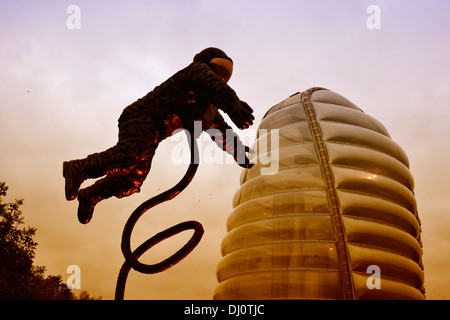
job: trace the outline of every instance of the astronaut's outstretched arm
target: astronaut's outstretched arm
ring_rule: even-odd
[[[250,162],[246,154],[255,152],[248,147],[244,145],[237,134],[233,130],[225,121],[218,111],[213,121],[212,129],[213,128],[217,130],[209,130],[207,131],[210,135],[213,141],[222,149],[231,155],[240,166],[246,168],[251,168],[254,164]]]
[[[193,62],[188,68],[185,79],[192,85],[193,90],[197,91],[205,95],[211,96],[214,103],[218,108],[227,113],[238,128],[245,129],[253,124],[254,116],[252,115],[253,111],[248,104],[240,100],[234,90],[213,71],[207,64],[199,62]]]

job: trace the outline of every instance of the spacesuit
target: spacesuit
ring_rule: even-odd
[[[233,69],[233,62],[222,50],[215,48],[208,48],[195,55],[193,63],[178,72],[146,95],[124,109],[118,121],[119,135],[117,144],[103,152],[92,154],[83,159],[68,161],[63,163],[63,174],[66,183],[65,188],[67,200],[79,199],[78,220],[84,224],[91,220],[95,205],[102,200],[114,196],[120,198],[138,192],[150,169],[152,160],[159,142],[172,135],[175,130],[184,129],[194,132],[194,121],[201,121],[203,131],[213,128],[218,130],[208,130],[216,144],[225,151],[231,154],[241,167],[248,168],[252,166],[245,153],[252,151],[243,144],[236,134],[229,134],[231,128],[224,120],[218,110],[225,111],[238,128],[245,129],[254,123],[253,110],[244,102],[239,99],[234,90],[227,85]],[[79,190],[82,183],[89,178],[105,177],[95,182],[92,186]]]

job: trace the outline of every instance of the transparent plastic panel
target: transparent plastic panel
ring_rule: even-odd
[[[409,258],[417,263],[421,263],[422,248],[416,239],[407,233],[396,228],[368,220],[348,217],[343,217],[343,221],[346,233],[346,238],[347,242],[362,245],[372,246],[381,250],[391,251]]]
[[[259,130],[260,129],[281,128],[287,125],[304,121],[308,121],[302,104],[300,103],[296,103],[286,107],[280,110],[274,112],[262,120],[259,126]]]
[[[382,278],[381,281],[381,289],[375,289],[369,290],[367,286],[367,281],[368,277],[367,273],[361,274],[357,273],[352,274],[354,287],[355,299],[360,300],[423,300],[426,298],[422,292],[411,286],[395,280],[396,279]]]
[[[343,299],[341,287],[341,278],[339,272],[333,271],[297,270],[293,270],[266,272],[239,275],[228,279],[220,283],[216,289],[213,299],[222,300],[228,300],[232,299],[243,300],[291,299]]]
[[[411,213],[415,214],[417,210],[416,200],[412,191],[407,188],[403,185],[389,178],[379,175],[375,175],[369,172],[333,166],[332,168],[336,185],[336,189],[341,190],[352,191],[387,199],[402,206],[410,211]]]
[[[337,105],[320,102],[314,102],[314,107],[318,121],[324,121],[335,122],[362,127],[379,133],[384,135],[390,137],[389,133],[383,125],[379,121],[367,114],[355,109],[345,108],[340,108]]]
[[[388,154],[404,164],[405,166],[409,168],[409,161],[404,151],[391,139],[377,132],[360,127],[332,122],[320,122],[320,126],[322,131],[323,139],[328,142],[337,142],[346,144],[350,144],[373,149]]]
[[[236,194],[233,201],[233,208],[242,203],[255,198],[277,193],[286,192],[303,189],[323,189],[324,187],[320,166],[306,166],[304,167],[287,169],[285,170],[279,170],[276,175],[270,175],[258,176],[243,184]]]
[[[414,194],[414,180],[409,170],[409,161],[403,149],[391,139],[385,127],[344,97],[326,89],[313,92],[311,101],[301,102],[302,94],[296,94],[270,109],[261,123],[260,129],[269,129],[259,132],[253,147],[257,146],[256,164],[251,170],[243,170],[240,179],[241,185],[233,199],[233,209],[227,221],[228,233],[221,243],[223,258],[217,267],[218,284],[214,298],[219,299],[424,299],[424,283],[420,221]],[[371,275],[366,268],[375,265],[381,269],[381,289],[370,290],[367,281]],[[264,174],[265,159],[275,154],[279,157],[271,159],[277,168],[275,172]],[[272,144],[270,129],[279,129],[279,144]],[[259,148],[260,144],[268,148]]]
[[[275,242],[264,245],[234,251],[226,256],[219,264],[217,270],[217,276],[220,283],[226,279],[239,274],[291,269],[319,269],[323,271],[328,270],[339,270],[339,266],[335,242],[309,242],[291,241],[279,243]]]
[[[308,122],[298,122],[296,123],[290,124],[280,128],[277,128],[279,136],[278,145],[281,148],[287,146],[304,142],[313,142],[313,139],[310,130]],[[269,139],[263,134],[267,132],[270,136],[270,130],[260,131],[258,129],[257,135],[257,139],[253,145],[261,145],[260,139],[264,139],[264,146],[267,146],[270,151],[271,145],[272,144],[265,142]]]
[[[314,104],[318,102],[322,102],[336,105],[340,107],[342,107],[354,109],[361,111],[363,111],[361,109],[349,100],[341,95],[330,90],[319,90],[321,91],[316,91],[312,93],[311,99]]]
[[[329,215],[316,215],[314,216],[306,216],[284,217],[272,219],[266,219],[243,225],[230,231],[225,237],[222,243],[222,254],[225,255],[235,250],[241,249],[253,246],[283,241],[335,241],[333,228],[331,223],[331,219]]]
[[[352,145],[339,144],[328,142],[326,144],[330,165],[339,166],[363,170],[375,175],[382,175],[397,181],[402,184],[410,190],[414,190],[414,180],[408,168],[401,162],[385,153],[380,152],[375,150]]]
[[[345,216],[350,216],[368,219],[374,221],[395,227],[406,232],[415,238],[419,237],[421,229],[420,224],[416,216],[402,206],[386,199],[375,197],[354,192],[350,192],[339,190],[337,192],[339,200],[341,214]]]
[[[256,198],[246,202],[236,207],[230,215],[227,221],[227,232],[241,225],[259,220],[269,219],[282,216],[299,215],[305,215],[323,213],[329,213],[328,201],[325,189],[321,190],[303,190],[287,192]]]
[[[372,247],[349,244],[348,245],[350,256],[350,264],[353,272],[365,273],[371,275],[371,273],[367,273],[367,268],[372,265],[378,266],[380,270],[381,281],[385,278],[395,279],[421,290],[424,282],[424,273],[421,267],[413,261],[401,255],[391,252],[377,249]]]
[[[258,153],[258,156],[266,160],[263,165],[260,160],[250,169],[246,171],[246,175],[241,180],[241,184],[242,184],[261,174],[261,169],[266,168],[271,166],[277,170],[283,170],[308,165],[319,165],[319,160],[315,149],[315,145],[311,142],[308,143],[298,143],[275,150],[273,154],[271,149],[269,149],[269,154]]]
[[[263,119],[267,118],[273,113],[274,113],[279,110],[289,106],[295,104],[301,103],[301,95],[297,93],[293,95],[279,103],[270,108],[266,113],[263,118]]]

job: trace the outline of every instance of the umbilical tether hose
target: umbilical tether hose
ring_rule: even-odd
[[[121,246],[122,252],[126,260],[122,266],[117,281],[115,295],[115,300],[123,300],[124,296],[125,286],[128,274],[131,268],[141,273],[148,274],[152,274],[164,271],[168,269],[186,257],[199,243],[204,233],[203,227],[198,221],[186,221],[171,227],[157,234],[146,241],[132,252],[130,243],[132,231],[137,221],[146,211],[155,206],[164,202],[172,199],[184,190],[191,182],[198,168],[198,149],[196,140],[193,134],[186,133],[190,143],[191,157],[191,162],[183,178],[173,187],[146,201],[136,208],[129,218],[123,230]],[[152,247],[162,241],[170,237],[190,229],[194,230],[194,233],[189,241],[179,250],[171,256],[161,262],[154,264],[145,264],[138,261],[139,257]]]

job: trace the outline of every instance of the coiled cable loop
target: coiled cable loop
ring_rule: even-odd
[[[148,274],[152,274],[164,271],[168,269],[186,257],[198,244],[203,236],[204,230],[202,225],[196,221],[186,221],[171,227],[157,234],[146,241],[132,252],[131,249],[131,234],[135,225],[141,216],[152,207],[172,199],[182,192],[191,182],[198,168],[198,147],[195,137],[186,130],[186,134],[190,143],[191,157],[190,165],[182,179],[173,187],[149,199],[136,208],[127,221],[123,231],[121,246],[122,252],[126,261],[123,264],[119,274],[116,286],[115,300],[123,300],[124,296],[125,286],[128,274],[131,268],[141,273]],[[184,246],[171,256],[161,262],[154,264],[145,264],[138,261],[139,257],[152,247],[162,241],[177,234],[190,229],[195,230],[191,238]]]

